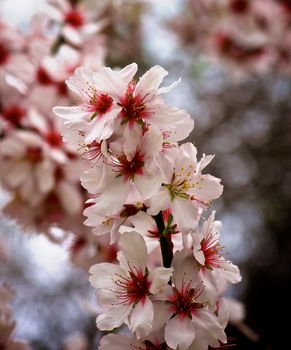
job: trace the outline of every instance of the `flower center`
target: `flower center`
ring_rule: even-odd
[[[171,199],[172,201],[175,197],[179,197],[184,199],[188,199],[191,197],[190,196],[187,192],[191,189],[197,186],[199,183],[191,181],[192,170],[193,166],[191,163],[188,168],[185,170],[185,168],[181,168],[177,173],[176,170],[173,174],[171,184],[164,184],[164,185],[168,190],[170,193]]]
[[[4,110],[2,114],[5,120],[7,121],[11,124],[17,127],[20,126],[20,123],[23,118],[25,115],[25,110],[17,106],[10,106]]]
[[[77,10],[70,10],[65,16],[65,23],[66,23],[75,28],[77,28],[81,27],[84,23],[84,18],[81,12]]]
[[[206,268],[211,269],[216,268],[220,268],[220,264],[225,261],[220,253],[221,251],[224,247],[220,245],[218,240],[213,234],[209,233],[208,233],[206,237],[201,241],[201,250],[203,251],[205,259],[205,264]]]
[[[7,63],[7,62],[9,58],[9,52],[7,48],[4,44],[0,43],[0,65]]]
[[[234,13],[241,14],[245,14],[248,10],[250,5],[248,0],[232,0],[230,4],[230,8]]]
[[[127,159],[126,155],[122,155],[117,159],[113,161],[113,166],[116,167],[118,172],[125,177],[126,180],[130,179],[133,180],[136,174],[142,175],[143,173],[144,162],[143,155],[138,151],[137,151],[132,159],[130,160]]]
[[[102,157],[101,144],[95,141],[93,141],[93,142],[82,147],[80,148],[84,148],[84,150],[81,155],[84,159],[86,159],[90,161],[97,161]]]
[[[146,296],[149,295],[149,291],[150,283],[148,280],[148,271],[143,272],[139,270],[135,267],[129,267],[129,276],[125,277],[120,275],[116,275],[117,279],[113,282],[120,288],[116,293],[122,302],[123,303],[137,304],[140,301],[144,301]]]
[[[51,131],[46,134],[46,141],[53,147],[60,147],[62,144],[62,138],[60,134],[54,131]]]
[[[66,83],[63,81],[59,82],[57,82],[56,85],[57,90],[60,95],[62,96],[66,96],[68,95],[68,91]]]
[[[121,115],[123,119],[123,123],[132,123],[137,122],[142,123],[144,119],[150,115],[150,112],[146,111],[146,106],[144,103],[144,98],[146,97],[137,96],[133,96],[133,93],[129,90],[125,96],[118,105],[122,108]]]
[[[44,68],[40,67],[39,67],[36,74],[37,81],[42,85],[51,85],[53,82],[51,78]]]
[[[174,314],[176,315],[187,316],[192,319],[192,313],[197,309],[204,307],[203,303],[199,303],[195,300],[202,294],[203,290],[202,287],[192,288],[190,286],[190,281],[187,285],[183,282],[181,290],[178,290],[175,286],[171,287],[173,288],[173,295],[172,300],[170,300],[171,305],[172,303]]]
[[[101,116],[109,112],[113,104],[113,99],[107,94],[98,94],[94,86],[88,86],[88,88],[85,92],[88,98],[88,101],[83,103],[83,108],[87,111],[92,112],[91,120],[98,116]]]
[[[145,350],[167,350],[168,348],[167,344],[165,343],[163,343],[156,345],[151,342],[152,341],[146,340],[145,339],[144,343],[146,347]]]
[[[26,151],[26,159],[30,162],[34,164],[41,162],[43,159],[43,153],[41,148],[39,147],[29,147]]]
[[[226,34],[219,34],[216,39],[217,39],[218,46],[221,53],[234,59],[241,61],[245,61],[252,58],[256,57],[260,55],[264,52],[263,48],[259,47],[246,47],[237,42],[232,38]]]

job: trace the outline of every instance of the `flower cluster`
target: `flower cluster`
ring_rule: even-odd
[[[110,242],[118,247],[117,263],[102,262],[90,267],[90,282],[96,290],[97,300],[102,310],[97,319],[97,326],[100,330],[109,331],[125,324],[132,333],[132,337],[116,334],[104,336],[100,346],[100,350],[125,349],[181,349],[206,350],[210,347],[217,348],[228,342],[224,329],[228,321],[228,304],[221,295],[227,285],[237,283],[241,280],[239,269],[223,257],[223,247],[220,243],[220,222],[215,220],[215,211],[209,212],[210,203],[222,194],[223,188],[219,179],[205,172],[206,167],[214,157],[205,155],[197,160],[197,150],[192,143],[177,144],[189,135],[195,124],[186,111],[166,104],[163,95],[177,85],[179,81],[165,87],[160,87],[167,73],[161,66],[154,66],[137,80],[135,76],[138,66],[134,63],[118,71],[104,66],[96,69],[78,68],[73,76],[67,80],[67,85],[78,97],[78,103],[73,106],[54,107],[54,112],[63,120],[65,141],[92,165],[81,176],[81,183],[91,196],[84,212],[87,218],[85,224],[93,228],[94,236],[104,235]]]
[[[68,91],[65,81],[79,65],[102,66],[106,52],[104,37],[99,31],[105,26],[104,20],[91,19],[77,1],[53,0],[49,2],[52,8],[51,15],[37,13],[32,19],[26,31],[22,32],[1,20],[0,25],[0,165],[1,169],[0,180],[2,188],[10,193],[11,199],[3,209],[4,213],[17,218],[22,225],[32,227],[39,231],[44,231],[54,242],[69,244],[73,262],[86,266],[96,261],[97,252],[103,249],[104,244],[92,239],[88,229],[84,228],[83,217],[84,203],[88,196],[82,188],[79,179],[86,166],[85,161],[80,159],[77,152],[70,146],[62,142],[62,125],[52,112],[52,107],[59,103],[67,105],[72,104],[75,97]],[[74,232],[73,237],[63,232],[61,237],[52,233],[51,225],[58,225],[62,230]]]
[[[290,20],[291,18],[290,1],[262,0],[223,0],[219,1],[211,0],[194,0],[187,3],[187,10],[183,18],[183,22],[178,18],[170,24],[178,32],[184,43],[189,44],[197,43],[203,51],[210,55],[214,59],[239,72],[253,72],[262,73],[274,70],[290,74],[291,42]]]

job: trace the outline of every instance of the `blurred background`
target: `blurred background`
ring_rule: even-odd
[[[227,329],[238,349],[288,349],[288,339],[291,287],[291,231],[290,227],[291,203],[291,78],[291,1],[189,1],[177,0],[141,1],[109,0],[103,1],[85,1],[85,5],[92,13],[98,7],[99,17],[110,18],[104,29],[107,48],[106,65],[121,67],[134,61],[139,64],[140,73],[158,63],[169,71],[169,81],[182,77],[182,83],[165,98],[171,103],[188,111],[195,121],[194,132],[189,138],[197,147],[200,154],[216,154],[209,172],[221,179],[225,187],[223,196],[215,204],[217,216],[223,223],[222,240],[226,247],[227,257],[240,267],[244,281],[227,292],[245,304],[247,332],[232,325]],[[16,290],[17,295],[13,304],[17,327],[15,333],[17,337],[28,340],[34,349],[93,349],[98,341],[95,330],[95,310],[84,301],[94,299],[87,282],[87,272],[73,265],[69,259],[67,249],[51,242],[44,236],[31,233],[26,237],[13,219],[2,216],[0,220],[0,248],[5,246],[6,261],[0,259],[0,281],[8,281]],[[0,0],[0,18],[26,31],[32,15],[39,11],[49,13],[50,9],[43,0]],[[80,332],[87,335],[86,340],[82,339]]]

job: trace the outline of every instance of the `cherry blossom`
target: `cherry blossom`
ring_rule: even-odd
[[[202,272],[205,278],[213,279],[208,275],[217,274],[216,279],[223,279],[229,283],[237,283],[241,281],[241,278],[238,267],[234,265],[229,261],[226,261],[222,254],[222,250],[225,248],[219,243],[220,236],[220,232],[221,222],[214,220],[215,212],[213,211],[208,219],[204,223],[201,232],[192,232],[193,246],[193,254],[196,260],[199,264]]]
[[[172,284],[165,292],[164,303],[166,303],[166,307],[163,305],[162,311],[166,320],[165,331],[165,341],[171,348],[188,349],[195,339],[197,333],[202,332],[204,337],[198,338],[197,343],[204,342],[213,347],[219,346],[219,342],[226,343],[226,336],[224,332],[224,328],[220,323],[214,312],[209,309],[208,304],[208,298],[204,291],[204,285],[198,273],[197,269],[193,268],[194,262],[188,252],[183,250],[175,253],[173,261],[174,272],[173,273]]]
[[[160,210],[171,209],[174,219],[177,224],[179,229],[184,231],[195,229],[198,219],[199,209],[209,205],[210,201],[214,200],[221,195],[223,188],[219,179],[209,175],[202,175],[201,172],[206,165],[210,162],[211,157],[203,157],[200,163],[196,161],[197,149],[190,143],[185,143],[179,147],[174,155],[173,161],[169,160],[165,160],[161,166],[164,177],[162,186],[156,194],[148,200],[148,213],[155,216]]]
[[[135,333],[138,338],[144,337],[150,333],[154,315],[153,304],[150,297],[161,292],[168,282],[174,269],[159,267],[152,269],[147,266],[147,249],[143,237],[137,233],[132,232],[123,234],[119,242],[121,249],[118,255],[119,265],[115,265],[106,263],[102,263],[95,265],[90,268],[90,281],[96,292],[99,304],[105,309],[105,312],[97,317],[97,325],[100,330],[110,330],[114,328],[119,327],[126,321],[131,331]]]
[[[125,148],[135,149],[144,131],[152,124],[167,134],[169,141],[178,141],[188,136],[192,129],[194,124],[191,118],[185,111],[165,105],[160,95],[171,90],[178,82],[173,83],[170,87],[159,87],[167,73],[162,67],[158,66],[153,67],[141,77],[136,84],[133,78],[137,70],[137,64],[131,64],[118,71],[114,71],[108,67],[102,67],[94,71],[86,68],[81,68],[76,71],[75,75],[67,81],[68,87],[80,97],[80,104],[72,107],[55,107],[54,112],[59,116],[65,119],[65,124],[68,128],[72,128],[72,132],[76,134],[76,125],[79,133],[84,133],[85,144],[89,144],[94,141],[99,142],[107,139],[116,132],[116,128],[123,129],[123,135],[125,139]]]
[[[152,128],[146,132],[142,138],[138,147],[132,152],[120,151],[116,154],[112,154],[105,164],[98,165],[86,171],[82,178],[82,184],[90,193],[99,195],[94,206],[96,212],[103,215],[114,215],[120,210],[125,203],[132,185],[144,199],[148,198],[160,188],[161,179],[155,159],[155,155],[158,153],[162,146],[162,139],[160,134],[156,129]],[[117,146],[115,143],[116,148],[120,150],[119,142]]]

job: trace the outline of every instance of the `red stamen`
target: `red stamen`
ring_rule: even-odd
[[[85,159],[89,160],[90,161],[98,161],[102,156],[101,145],[102,144],[95,141],[91,142],[93,143],[84,146],[85,150],[82,152],[81,156]]]
[[[181,290],[179,290],[173,285],[173,295],[170,301],[173,307],[174,314],[182,316],[187,316],[192,319],[192,313],[197,309],[203,308],[204,306],[203,304],[196,301],[199,296],[203,293],[202,285],[195,288],[191,288],[191,281],[187,284],[183,281]]]
[[[41,148],[39,147],[29,147],[26,151],[26,156],[27,160],[34,164],[41,162],[43,159],[43,153]]]
[[[21,122],[25,115],[25,110],[20,107],[16,106],[10,106],[3,110],[2,115],[7,122],[8,120],[8,122],[16,127],[19,127]]]
[[[122,106],[121,117],[123,118],[124,122],[132,123],[137,122],[143,122],[143,119],[145,119],[152,114],[150,112],[146,110],[146,105],[144,104],[144,100],[146,96],[143,97],[139,96],[133,96],[132,90],[133,91],[132,85],[129,85],[128,90],[125,96],[121,101],[119,104],[121,108]]]
[[[201,242],[201,250],[203,251],[205,259],[205,264],[206,268],[212,269],[213,268],[220,268],[220,264],[224,262],[224,260],[221,255],[220,252],[223,248],[219,243],[218,239],[209,231],[206,236]]]
[[[101,116],[109,112],[113,104],[113,99],[107,94],[98,94],[94,88],[90,88],[86,93],[89,98],[89,103],[87,103],[83,104],[83,108],[88,111],[94,113],[92,117],[91,116],[92,119],[96,117],[97,116]]]
[[[230,8],[234,13],[239,14],[244,14],[249,10],[250,4],[248,0],[232,0],[230,4]]]
[[[146,296],[149,295],[149,291],[150,283],[148,280],[148,275],[147,271],[143,272],[139,270],[135,267],[129,267],[129,276],[125,277],[120,275],[116,275],[117,279],[113,282],[121,289],[115,292],[120,299],[122,304],[127,304],[128,303],[132,304],[136,303],[140,301],[144,301]]]
[[[51,131],[47,133],[45,139],[46,137],[46,141],[53,147],[60,147],[62,144],[62,138],[60,134],[58,132],[54,131]]]
[[[56,86],[58,93],[62,96],[66,96],[68,95],[68,91],[67,86],[65,82],[58,82],[57,84],[56,82]]]
[[[84,21],[85,22],[83,14],[79,11],[75,9],[69,11],[65,16],[64,22],[75,28],[78,28],[84,25]]]
[[[53,81],[49,75],[44,68],[40,67],[39,68],[36,74],[36,78],[39,83],[39,84],[47,86],[47,85],[51,85],[53,82]]]
[[[116,159],[112,159],[112,165],[118,170],[115,170],[125,177],[125,181],[129,179],[133,180],[135,175],[137,174],[142,175],[143,173],[144,162],[144,158],[142,154],[138,151],[137,151],[134,156],[130,162],[127,158],[126,155],[122,155]]]
[[[145,340],[144,343],[146,347],[145,350],[167,350],[168,348],[167,344],[165,343],[158,344],[154,344],[150,341],[149,340]]]
[[[0,43],[0,66],[6,64],[9,59],[10,54],[8,48],[2,43]]]

